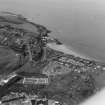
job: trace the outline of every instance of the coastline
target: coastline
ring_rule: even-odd
[[[48,43],[47,46],[53,49],[61,51],[67,54],[69,54],[73,55],[77,57],[80,57],[86,59],[90,59],[97,60],[93,58],[88,56],[88,55],[80,53],[73,48],[73,47],[65,45],[66,44],[58,45],[54,43]]]

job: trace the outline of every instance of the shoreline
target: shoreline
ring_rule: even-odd
[[[75,49],[64,44],[60,45],[58,45],[54,43],[50,43],[48,44],[47,45],[47,46],[55,50],[58,50],[64,52],[66,54],[71,54],[77,57],[80,57],[86,59],[95,59],[93,58],[81,53],[81,55],[78,51],[77,53]]]

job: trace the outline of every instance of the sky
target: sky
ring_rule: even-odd
[[[19,14],[23,14],[23,15],[36,23],[41,24],[47,27],[52,31],[51,35],[58,38],[59,39],[64,43],[69,46],[74,48],[77,52],[82,53],[102,61],[104,62],[105,60],[105,34],[104,36],[105,30],[105,0],[0,0],[0,11],[7,11]]]

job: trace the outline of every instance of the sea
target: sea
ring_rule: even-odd
[[[59,40],[70,48],[74,49],[76,52],[92,58],[94,58],[103,62],[105,62],[105,1],[103,0],[102,1],[96,0],[98,1],[92,0],[0,0],[0,11],[5,11],[12,12],[17,14],[21,14],[30,20],[34,22],[45,26],[52,31],[51,36],[54,37],[58,38]]]

